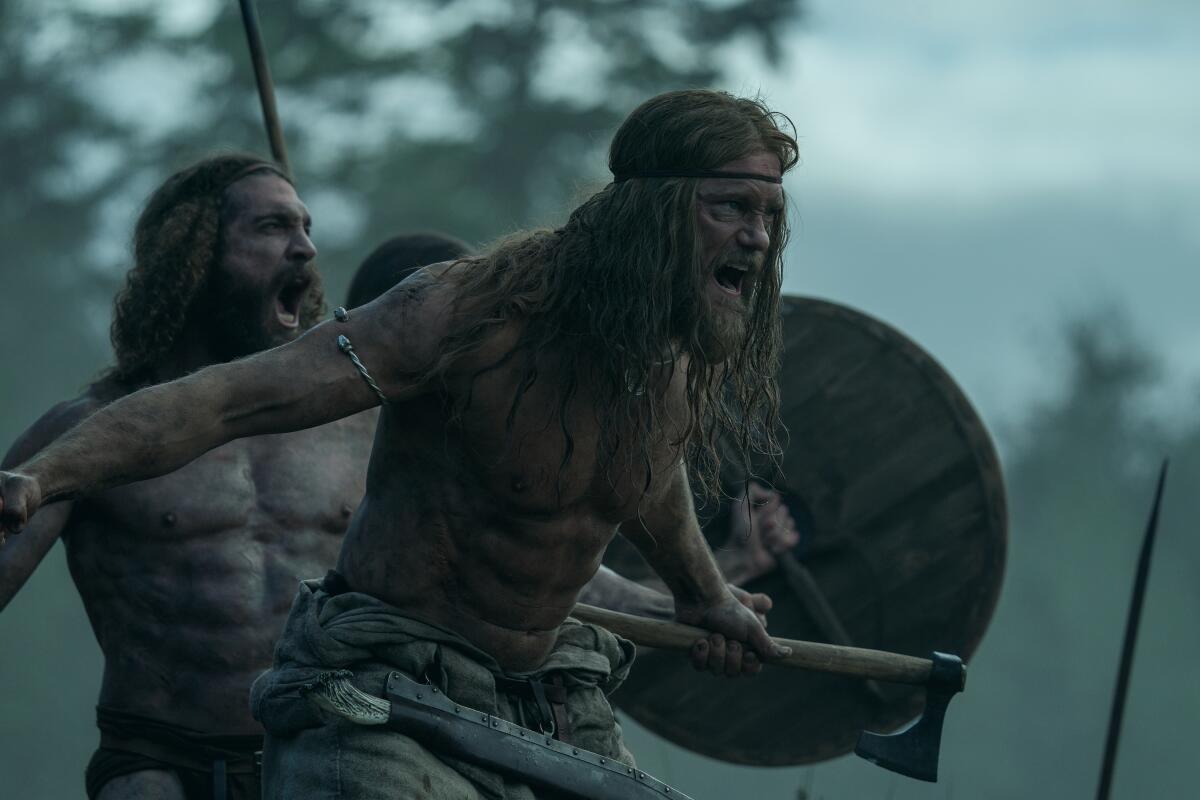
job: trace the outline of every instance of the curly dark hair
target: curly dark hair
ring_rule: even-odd
[[[247,175],[268,172],[292,182],[275,164],[248,152],[213,155],[172,175],[151,195],[137,221],[133,239],[134,264],[115,300],[110,335],[117,363],[104,377],[133,386],[149,381],[156,367],[168,356],[210,280],[220,254],[222,213],[228,187]],[[309,294],[300,316],[303,328],[316,324],[324,313],[324,297],[318,289]]]
[[[446,341],[431,374],[437,374],[462,355],[478,347],[487,333],[512,320],[524,321],[517,344],[500,362],[523,364],[524,375],[509,412],[510,423],[525,391],[542,375],[558,373],[560,385],[557,420],[566,442],[561,468],[565,468],[574,447],[565,412],[581,386],[595,386],[601,465],[610,475],[634,464],[615,464],[623,442],[637,443],[629,455],[649,471],[651,447],[662,439],[660,420],[666,412],[665,393],[638,389],[661,384],[665,354],[680,345],[689,357],[685,377],[690,419],[685,436],[670,445],[685,451],[698,495],[709,499],[720,494],[721,438],[727,437],[744,461],[754,452],[778,458],[778,400],[776,384],[781,336],[779,314],[782,256],[788,232],[785,213],[775,216],[761,274],[750,299],[740,349],[718,355],[709,351],[711,317],[705,287],[712,276],[700,256],[695,214],[698,178],[657,177],[613,182],[576,208],[562,228],[515,235],[501,242],[488,253],[468,261],[457,303],[467,323]],[[763,150],[777,156],[784,172],[799,160],[796,139],[782,128],[791,121],[769,110],[763,102],[705,89],[660,94],[641,105],[623,123],[611,143],[609,165],[613,174],[712,169]]]

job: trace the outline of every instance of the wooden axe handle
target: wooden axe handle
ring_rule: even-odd
[[[776,638],[776,642],[793,650],[790,655],[771,663],[808,670],[895,683],[923,685],[930,681],[931,660],[889,652],[805,641]],[[675,622],[640,617],[579,603],[570,615],[581,621],[601,626],[642,646],[678,650],[689,650],[697,639],[707,638],[709,631]]]

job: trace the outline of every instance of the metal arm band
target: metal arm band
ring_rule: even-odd
[[[353,346],[347,336],[339,335],[337,339],[338,347],[350,360],[364,381],[384,405],[389,401],[358,356],[354,351]],[[344,307],[337,307],[334,311],[335,319],[339,322],[347,322],[348,314]]]

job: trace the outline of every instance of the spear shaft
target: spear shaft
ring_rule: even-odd
[[[1151,511],[1140,554],[1126,628],[1122,653],[1109,724],[1097,800],[1108,800],[1121,730],[1128,684],[1138,632],[1161,503],[1169,461],[1164,460],[1161,468]]]
[[[274,159],[287,176],[291,175],[290,165],[275,100],[275,93],[263,43],[254,0],[239,0],[244,26],[246,33],[270,148]]]

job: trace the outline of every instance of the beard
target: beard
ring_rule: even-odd
[[[696,313],[694,332],[695,340],[706,361],[714,365],[727,361],[742,351],[748,340],[759,280],[765,279],[765,257],[740,247],[731,242],[702,266],[697,264],[691,277],[691,291],[696,299],[694,306]]]
[[[721,297],[714,298],[712,289],[713,273],[707,265],[691,271],[680,271],[674,281],[671,330],[707,364],[716,365],[728,360],[743,349],[747,339],[754,295],[753,287],[748,286],[744,294],[736,298]]]
[[[288,328],[278,322],[275,308],[278,291],[277,283],[265,290],[261,287],[251,287],[239,282],[219,269],[212,276],[200,308],[208,330],[208,343],[218,361],[230,361],[287,343],[292,340],[317,321],[302,313],[300,327]],[[312,305],[313,293],[320,294],[320,286],[314,264],[310,264],[299,270],[290,271],[286,280],[295,280],[298,274],[310,279],[301,305],[306,309]]]
[[[707,361],[714,364],[726,361],[741,349],[745,344],[747,332],[747,318],[748,310],[744,309],[737,311],[726,309],[716,310],[710,302],[697,327],[697,339]]]
[[[734,301],[725,300],[713,301],[706,284],[701,290],[695,333],[696,341],[708,364],[716,364],[726,361],[743,349],[747,340],[753,295],[752,291]],[[705,284],[709,281],[706,274]]]

